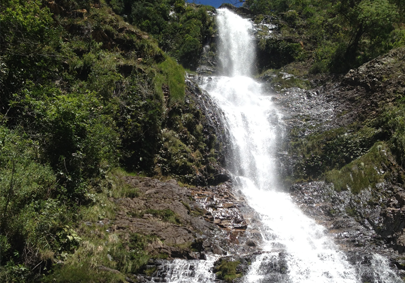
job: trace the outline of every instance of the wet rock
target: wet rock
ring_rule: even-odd
[[[316,219],[318,223],[322,223],[328,230],[335,240],[349,256],[350,260],[353,264],[357,264],[359,269],[366,270],[371,267],[370,262],[373,254],[380,254],[386,256],[392,262],[391,267],[399,272],[395,266],[403,267],[398,263],[402,260],[399,254],[403,252],[402,233],[402,222],[398,220],[403,216],[397,216],[398,211],[389,207],[385,207],[384,199],[388,197],[381,198],[382,191],[369,189],[364,191],[359,194],[353,194],[349,191],[336,192],[331,185],[326,184],[323,182],[311,182],[307,183],[296,184],[291,187],[290,191],[293,198],[303,210],[307,214]],[[380,189],[384,188],[384,194],[388,191],[391,191],[392,197],[394,197],[393,189],[387,190],[387,186],[381,186]],[[373,280],[363,282],[378,282],[373,276]],[[364,280],[371,279],[366,276]]]

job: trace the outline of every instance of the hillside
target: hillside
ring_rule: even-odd
[[[213,7],[186,3],[182,0],[110,0],[40,1],[5,0],[0,3],[0,282],[139,282],[161,269],[160,260],[177,258],[202,259],[208,254],[254,254],[257,245],[243,233],[248,225],[254,226],[254,214],[241,197],[234,195],[228,172],[224,169],[229,145],[228,133],[221,119],[222,113],[208,95],[198,88],[196,81],[200,75],[219,74],[223,67],[216,59],[217,33]],[[351,259],[363,256],[369,249],[386,255],[400,270],[404,270],[405,237],[403,224],[405,199],[405,111],[404,96],[405,50],[404,1],[286,1],[246,0],[243,8],[226,7],[254,21],[257,46],[256,79],[263,82],[284,115],[286,138],[278,150],[283,185],[309,215],[321,222],[349,252]],[[240,258],[238,264],[225,257],[216,263],[217,278],[231,281],[247,271],[249,258]]]
[[[135,23],[133,19],[116,14],[123,10],[118,1],[9,1],[1,2],[0,25],[0,130],[0,174],[1,192],[0,277],[3,282],[37,281],[49,273],[60,281],[89,282],[87,278],[97,281],[114,282],[123,276],[113,273],[105,280],[97,267],[102,266],[125,272],[136,272],[151,256],[143,250],[151,240],[146,234],[131,234],[141,254],[126,251],[131,243],[101,227],[103,221],[114,219],[120,206],[115,199],[143,195],[139,187],[127,185],[122,179],[138,176],[175,177],[178,181],[198,185],[216,184],[228,180],[220,164],[224,162],[223,135],[211,109],[208,117],[205,106],[211,102],[201,100],[201,94],[192,82],[185,83],[185,69],[175,61],[187,61],[191,67],[213,22],[205,7],[185,5],[184,1],[162,1],[159,12],[168,16],[157,31],[148,29],[145,23]],[[179,221],[174,211],[168,208],[153,209],[145,206],[160,221]],[[98,255],[97,248],[101,239],[111,239],[104,252]],[[141,8],[139,2],[133,2],[133,16]],[[159,34],[169,36],[172,41],[167,43]],[[155,35],[148,33],[129,23],[136,24]],[[54,266],[63,266],[60,271],[55,271]],[[184,206],[192,210],[185,199]],[[89,267],[84,275],[83,266]],[[157,13],[155,19],[162,19]]]

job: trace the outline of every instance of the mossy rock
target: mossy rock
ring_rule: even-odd
[[[269,82],[274,89],[274,90],[278,91],[289,88],[296,87],[303,89],[309,89],[311,86],[309,80],[306,79],[302,77],[296,76],[296,75],[284,72],[281,69],[277,70],[273,69],[269,69],[263,73],[259,76],[259,79]]]
[[[218,279],[221,279],[226,281],[227,282],[232,282],[236,279],[242,277],[242,274],[237,271],[237,268],[239,264],[240,266],[240,261],[229,261],[225,259],[221,259],[219,263],[215,266],[214,271]]]
[[[334,169],[338,169],[367,153],[368,151],[379,138],[381,134],[380,130],[366,126],[359,129],[357,124],[353,124],[348,127],[343,127],[308,136],[302,138],[296,129],[292,131],[291,140],[289,144],[289,151],[294,155],[301,157],[294,166],[295,176],[298,179],[316,179],[326,172]]]
[[[346,165],[339,170],[337,168],[326,173],[325,180],[334,184],[335,190],[340,191],[349,189],[356,194],[360,192],[361,190],[369,187],[374,188],[376,184],[390,179],[392,173],[388,169],[392,155],[386,143],[384,142],[377,142],[366,154]]]

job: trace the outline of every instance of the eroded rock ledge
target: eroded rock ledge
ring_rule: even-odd
[[[222,257],[231,254],[253,254],[257,251],[256,243],[252,244],[252,240],[246,235],[251,235],[250,231],[246,233],[247,223],[251,221],[249,217],[254,214],[243,198],[232,192],[232,182],[226,182],[216,186],[182,187],[174,179],[165,181],[146,177],[127,176],[123,178],[127,185],[137,190],[137,194],[131,197],[112,199],[118,206],[116,218],[104,221],[107,228],[125,240],[135,233],[154,238],[147,245],[146,250],[152,257],[145,270],[156,270],[161,273],[165,262],[174,258],[189,259],[206,259],[208,255]],[[142,275],[137,279],[142,278],[147,281],[152,279],[153,273],[149,276]]]

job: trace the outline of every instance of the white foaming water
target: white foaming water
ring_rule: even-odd
[[[219,59],[224,69],[225,67],[224,73],[232,76],[245,75],[249,76],[251,73],[252,63],[254,59],[255,55],[254,45],[252,43],[254,38],[249,34],[252,29],[252,25],[249,21],[243,20],[241,21],[239,16],[226,10],[222,10],[218,10],[217,23],[219,27],[219,37],[220,41],[219,52]],[[233,44],[227,44],[231,42]],[[231,22],[232,26],[229,25]]]
[[[201,260],[189,260],[177,259],[173,260],[170,264],[165,264],[163,272],[164,272],[164,282],[179,283],[210,283],[215,281],[215,275],[212,271],[214,263],[218,257],[212,256],[207,256],[207,259],[203,261]],[[153,280],[149,282],[162,282],[160,277],[158,281]]]

